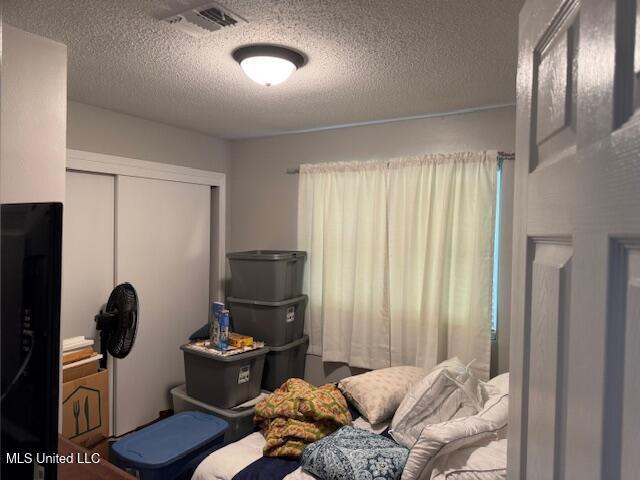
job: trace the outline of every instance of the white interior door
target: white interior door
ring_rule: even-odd
[[[114,283],[114,176],[108,175],[68,171],[66,175],[66,188],[64,210],[63,248],[61,322],[61,339],[82,335],[92,339],[95,334],[95,326],[94,317],[108,298]]]
[[[635,41],[640,25],[636,21],[636,1],[626,0],[528,0],[521,11],[517,92],[517,141],[513,284],[510,367],[511,387],[508,466],[510,479],[636,479],[640,471],[640,416],[636,413],[640,400],[640,165],[640,117],[636,111],[639,98],[636,82],[640,68],[640,45]]]
[[[120,435],[156,418],[159,411],[170,408],[169,389],[185,380],[182,353],[179,348],[193,331],[206,323],[208,318],[210,254],[210,207],[211,190],[209,186],[170,181],[118,176],[116,188],[117,215],[116,228],[116,283],[131,282],[137,290],[140,303],[140,323],[134,347],[130,355],[124,359],[115,361],[115,434]]]

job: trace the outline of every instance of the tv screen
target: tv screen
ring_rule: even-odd
[[[36,203],[31,204],[5,204],[0,206],[1,219],[0,260],[1,382],[0,410],[1,422],[2,478],[34,478],[55,479],[57,465],[37,462],[45,456],[57,453],[59,370],[59,346],[62,222],[62,203]]]

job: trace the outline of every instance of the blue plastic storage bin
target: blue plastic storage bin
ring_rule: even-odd
[[[189,479],[198,464],[212,452],[223,445],[225,432],[228,427],[227,422],[215,416],[200,412],[190,411],[174,415],[126,436],[112,445],[110,460],[119,467],[132,473],[142,480],[158,480]]]

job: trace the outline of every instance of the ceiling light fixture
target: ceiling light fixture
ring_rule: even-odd
[[[250,79],[264,86],[271,86],[279,84],[288,79],[290,75],[305,64],[305,57],[300,53],[289,48],[273,45],[249,45],[238,48],[234,51],[232,55],[234,59],[238,62],[245,73]]]

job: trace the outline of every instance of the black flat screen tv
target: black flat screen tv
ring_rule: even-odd
[[[57,452],[59,384],[60,316],[62,220],[62,203],[35,203],[31,204],[0,204],[1,222],[0,254],[1,389],[0,416],[2,471],[2,479],[39,478],[50,480],[56,478],[56,463],[37,463],[38,455],[53,455]]]

